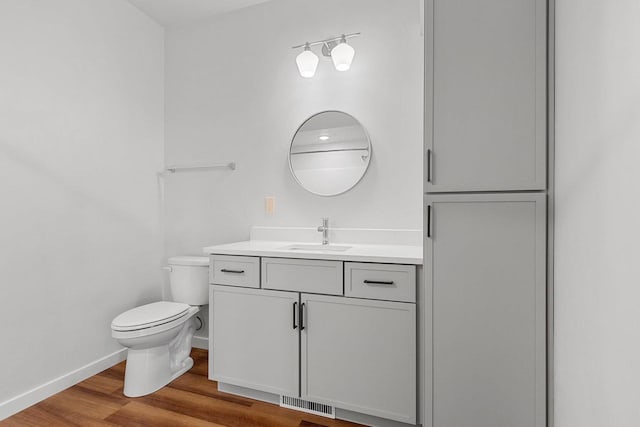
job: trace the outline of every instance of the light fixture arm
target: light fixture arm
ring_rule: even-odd
[[[339,42],[348,40],[347,39],[356,37],[362,35],[358,31],[357,33],[343,34],[340,36],[312,42],[308,42],[294,46],[293,45],[292,49],[298,49],[304,47],[309,47],[319,45],[323,45],[322,49],[325,56],[330,56],[330,52],[332,48],[336,46]],[[325,53],[326,49],[329,54]]]

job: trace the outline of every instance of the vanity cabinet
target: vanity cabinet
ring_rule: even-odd
[[[415,424],[417,414],[416,343],[417,325],[415,297],[416,269],[415,265],[395,265],[336,261],[261,257],[261,289],[211,283],[210,289],[210,349],[209,378],[222,383],[333,406],[339,409],[381,418]],[[361,295],[367,298],[344,297],[344,282],[355,288],[353,295]],[[212,255],[211,268],[215,268],[219,255]]]
[[[425,254],[426,289],[432,289],[432,315],[426,328],[432,330],[433,427],[469,426],[488,427],[498,426],[543,427],[546,423],[546,195],[535,193],[426,195]]]
[[[547,0],[425,0],[426,91],[425,118],[425,192],[545,190],[546,186],[546,140],[547,88],[546,80],[547,24]]]

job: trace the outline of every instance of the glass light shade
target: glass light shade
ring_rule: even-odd
[[[346,71],[350,69],[355,53],[354,48],[347,44],[346,41],[342,41],[331,50],[331,57],[335,67],[339,71]]]
[[[305,78],[310,78],[314,76],[318,65],[319,60],[318,56],[313,53],[308,47],[305,47],[305,50],[296,57],[296,62],[300,75]]]

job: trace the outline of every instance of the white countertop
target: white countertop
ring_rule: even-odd
[[[423,250],[421,246],[374,244],[360,244],[338,243],[339,246],[351,246],[347,250],[338,252],[332,251],[306,250],[298,249],[294,250],[286,248],[296,245],[309,245],[309,242],[251,240],[227,244],[208,246],[203,249],[204,253],[209,254],[271,257],[305,259],[333,260],[344,261],[389,263],[423,265]]]

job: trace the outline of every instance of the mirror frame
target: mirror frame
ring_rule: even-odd
[[[306,191],[315,195],[322,197],[335,197],[346,193],[351,190],[360,183],[366,174],[370,166],[373,152],[371,138],[367,130],[357,118],[350,114],[339,110],[323,110],[308,117],[301,123],[295,131],[289,145],[289,150],[287,154],[289,167],[291,174],[298,185]],[[362,129],[367,140],[368,144],[369,155],[367,161],[367,163],[360,178],[349,187],[340,193],[330,194],[321,194],[308,189],[300,182],[293,169],[291,159],[291,152],[296,136],[300,130],[308,121],[317,116],[325,113],[339,113],[347,115],[355,121]]]

